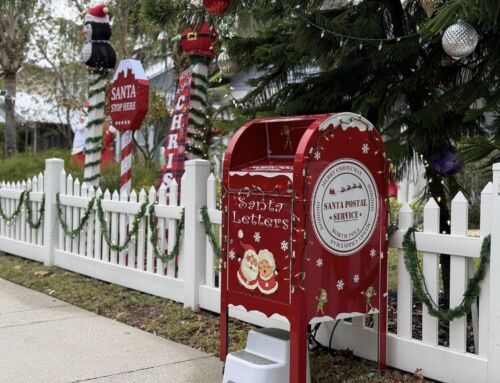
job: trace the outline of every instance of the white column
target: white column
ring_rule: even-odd
[[[46,160],[44,179],[45,206],[44,227],[43,233],[44,237],[43,241],[45,254],[44,255],[44,264],[51,267],[54,263],[54,253],[55,245],[58,239],[58,225],[59,225],[56,206],[56,195],[59,191],[61,173],[64,169],[64,162],[62,159],[52,158]]]
[[[87,140],[98,140],[98,142],[86,141],[85,148],[85,158],[84,181],[95,187],[99,187],[100,175],[100,164],[102,143],[103,127],[103,123],[98,121],[104,120],[104,106],[93,108],[93,107],[102,103],[105,101],[105,79],[104,75],[94,73],[89,76],[91,81],[90,92],[98,92],[89,97],[89,112],[87,122]]]
[[[199,308],[199,285],[205,284],[206,250],[206,245],[205,234],[202,222],[200,220],[200,208],[207,203],[207,182],[210,172],[210,162],[205,160],[196,159],[185,162],[185,173],[180,186],[181,190],[181,205],[185,208],[184,212],[185,220],[182,251],[180,258],[181,265],[179,267],[183,269],[184,289],[184,306],[196,310]]]
[[[494,277],[490,279],[490,295],[489,328],[488,356],[488,383],[495,383],[500,381],[500,299],[497,298],[500,291],[500,278]],[[491,241],[490,274],[493,276],[500,274],[500,179],[500,162],[493,165],[492,219],[491,234]]]

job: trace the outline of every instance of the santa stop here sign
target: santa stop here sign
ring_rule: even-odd
[[[114,126],[122,133],[128,130],[137,130],[143,121],[147,113],[149,104],[149,82],[145,72],[140,61],[131,59],[121,60],[113,78],[109,91],[109,111]]]

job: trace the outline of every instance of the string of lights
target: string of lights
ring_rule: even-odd
[[[379,50],[381,49],[384,42],[387,43],[399,42],[408,39],[419,38],[419,42],[423,41],[420,33],[413,33],[401,36],[397,36],[388,38],[383,38],[363,37],[346,34],[333,31],[327,28],[320,25],[316,22],[311,20],[306,14],[296,9],[292,9],[292,13],[306,22],[309,28],[311,26],[321,30],[321,38],[323,38],[328,34],[336,37],[340,39],[340,46],[343,45],[345,40],[352,40],[361,43],[360,46],[362,48],[362,42],[372,42],[379,43]],[[418,26],[417,29],[418,32]]]

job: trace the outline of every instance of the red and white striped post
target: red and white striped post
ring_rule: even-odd
[[[120,195],[130,195],[131,191],[132,171],[133,133],[139,128],[147,113],[149,104],[149,83],[144,70],[140,62],[136,60],[129,59],[121,61],[115,74],[109,92],[110,115],[114,125],[121,132],[121,163],[120,186]]]
[[[125,195],[130,195],[131,190],[132,172],[131,168],[132,164],[133,140],[132,141],[133,134],[133,130],[126,130],[121,136],[121,156],[120,154],[121,162],[120,185],[120,195],[127,194]]]

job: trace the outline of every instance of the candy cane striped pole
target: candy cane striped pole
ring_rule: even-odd
[[[133,134],[133,130],[128,130],[121,134],[121,165],[120,188],[120,195],[127,194],[125,195],[130,195],[131,189],[131,184],[132,172],[131,168],[132,162],[133,141],[132,140]]]
[[[192,78],[190,99],[189,123],[187,144],[195,157],[203,157],[207,150],[205,141],[206,135],[206,117],[208,106],[207,99],[208,67],[203,63],[197,63],[192,66]]]
[[[102,144],[102,135],[104,120],[105,92],[105,86],[106,71],[92,71],[90,74],[90,81],[89,102],[87,128],[87,135],[85,143],[85,152],[84,181],[96,187],[99,186],[100,176],[100,171]]]

